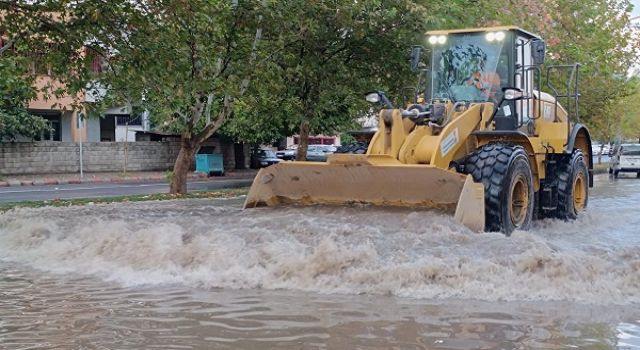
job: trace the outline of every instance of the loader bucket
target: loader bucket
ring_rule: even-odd
[[[475,183],[470,175],[465,175],[427,165],[406,165],[387,155],[359,155],[337,154],[330,156],[327,163],[315,162],[283,162],[260,170],[255,178],[243,208],[289,204],[309,205],[316,204],[341,205],[355,203],[365,203],[380,206],[393,206],[417,208],[434,208],[455,211],[455,219],[475,231],[482,231],[484,227],[484,189],[482,184]]]

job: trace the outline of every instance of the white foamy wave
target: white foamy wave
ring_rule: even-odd
[[[321,293],[384,294],[420,298],[469,298],[487,300],[565,300],[601,304],[640,303],[640,248],[624,239],[624,233],[600,231],[596,225],[616,220],[593,213],[573,223],[543,221],[531,232],[516,232],[510,239],[496,233],[474,234],[439,213],[365,208],[271,208],[242,211],[235,205],[196,201],[182,201],[171,203],[142,203],[98,205],[77,209],[48,208],[15,210],[0,216],[0,257],[54,273],[88,274],[127,285],[176,283],[199,287],[284,289],[312,291]]]

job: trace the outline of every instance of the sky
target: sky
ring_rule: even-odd
[[[631,0],[631,2],[634,6],[634,8],[632,12],[632,18],[640,16],[640,0]],[[636,64],[635,66],[630,68],[629,72],[631,72],[628,74],[634,74],[633,72],[637,72],[635,74],[639,74],[640,75],[640,64]],[[636,18],[634,22],[636,23],[640,23],[640,18]]]
[[[632,11],[633,17],[638,16],[640,16],[640,0],[631,0],[631,2],[634,6],[633,13]]]

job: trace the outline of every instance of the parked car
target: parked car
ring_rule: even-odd
[[[336,152],[337,148],[337,146],[331,145],[317,145],[320,147],[325,150],[326,153],[332,153]]]
[[[276,157],[283,160],[295,160],[297,153],[297,148],[295,147],[290,147],[286,149],[279,151],[276,152]]]
[[[593,143],[592,146],[592,154],[595,155],[610,155],[610,151],[611,153],[613,149],[609,144]]]
[[[600,153],[602,149],[602,144],[596,143],[592,143],[592,154],[595,155],[600,155]]]
[[[273,150],[269,149],[258,149],[252,156],[252,168],[260,168],[268,166],[274,164],[278,163],[282,160],[278,158],[277,159],[276,154]]]
[[[622,144],[622,145],[615,147],[610,161],[609,172],[613,174],[617,178],[620,172],[635,172],[639,178],[640,176],[640,144]]]
[[[336,147],[329,145],[309,145],[307,151],[307,155],[306,159],[309,161],[318,161],[323,162],[327,160],[327,156],[335,152],[336,151]]]

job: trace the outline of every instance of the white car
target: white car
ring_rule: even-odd
[[[592,154],[595,155],[609,155],[610,150],[610,146],[607,144],[601,145],[603,144],[598,143],[594,143],[592,146]]]
[[[609,172],[613,174],[617,178],[620,172],[629,172],[636,173],[639,178],[640,176],[640,144],[622,144],[622,145],[615,147],[610,161]]]
[[[277,158],[284,160],[294,160],[296,159],[297,151],[297,147],[291,147],[284,150],[278,151],[276,153]]]

